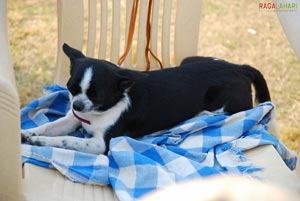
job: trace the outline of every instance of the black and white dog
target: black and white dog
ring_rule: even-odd
[[[251,84],[255,86],[256,98],[259,103],[269,101],[270,97],[266,81],[258,70],[246,65],[235,65],[222,60],[218,60],[208,57],[190,57],[184,60],[179,67],[170,68],[147,72],[141,72],[120,68],[107,61],[85,57],[83,53],[64,44],[63,49],[65,53],[70,59],[71,63],[70,78],[67,85],[70,92],[71,108],[66,116],[54,122],[46,124],[36,128],[22,131],[22,138],[33,145],[58,147],[96,154],[107,153],[110,139],[123,135],[135,138],[161,130],[169,128],[183,121],[196,115],[205,110],[214,111],[221,109],[231,114],[252,108],[252,101]],[[76,130],[80,125],[94,136],[91,138],[78,138],[64,135]]]

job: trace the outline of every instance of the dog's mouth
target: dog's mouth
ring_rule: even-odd
[[[98,105],[94,107],[94,110],[98,112],[104,112],[110,108],[108,106],[103,104],[104,105]]]
[[[72,104],[72,109],[77,112],[84,113],[95,113],[100,114],[98,113],[103,113],[110,108],[107,107],[107,106],[100,104],[94,105],[96,104],[86,104],[82,101],[74,101]]]

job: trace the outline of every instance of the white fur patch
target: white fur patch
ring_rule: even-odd
[[[85,106],[82,112],[87,112],[93,109],[93,104],[89,99],[86,94],[87,90],[89,89],[91,80],[92,80],[93,72],[92,67],[90,67],[85,70],[85,71],[82,79],[80,83],[81,91],[81,93],[75,96],[71,99],[72,103],[76,101],[81,101],[84,105]]]
[[[117,122],[123,112],[125,112],[130,106],[131,102],[129,97],[127,93],[125,92],[123,98],[114,106],[107,110],[103,112],[99,112],[95,111],[87,112],[86,113],[76,112],[79,116],[90,121],[91,123],[92,124],[88,124],[82,123],[83,128],[89,133],[93,135],[96,139],[100,139],[101,146],[99,147],[105,147],[104,136],[105,132],[113,125]]]
[[[90,67],[85,70],[83,78],[80,83],[80,86],[83,94],[86,94],[86,92],[88,89],[90,85],[91,80],[93,75],[93,72],[91,67]]]
[[[220,113],[223,113],[224,111],[224,105],[223,107],[212,112],[218,114]]]
[[[129,108],[130,104],[130,99],[127,94],[128,93],[124,93],[124,97],[114,106],[107,110],[103,112],[93,111],[85,113],[77,112],[76,113],[81,117],[90,121],[91,123],[90,125],[86,124],[83,124],[83,127],[89,132],[95,135],[99,134],[102,135],[110,126],[114,125],[121,115],[124,112]]]
[[[222,113],[224,112],[224,108],[226,106],[223,106],[223,107],[218,109],[214,111],[209,111],[205,110],[198,113],[196,116],[202,115],[206,115],[206,114],[210,115]]]

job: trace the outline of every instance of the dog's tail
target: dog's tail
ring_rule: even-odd
[[[271,99],[268,87],[266,81],[260,71],[248,65],[243,65],[244,70],[247,77],[249,77],[253,84],[255,89],[255,98],[257,103],[262,103],[267,101],[271,101]]]

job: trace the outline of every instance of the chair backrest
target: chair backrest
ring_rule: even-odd
[[[116,63],[124,51],[127,40],[132,6],[135,0],[58,0],[58,39],[57,66],[55,82],[64,86],[69,76],[69,61],[63,53],[61,48],[63,43],[67,43],[72,46],[83,51],[87,56],[107,60]],[[178,65],[183,58],[197,54],[198,44],[201,0],[153,0],[152,14],[151,19],[151,37],[150,46],[152,51],[162,62],[165,67]],[[145,70],[146,25],[148,5],[148,0],[139,0],[135,31],[131,48],[123,64],[127,68],[139,70]],[[151,69],[158,69],[159,65],[154,58],[150,58]]]

